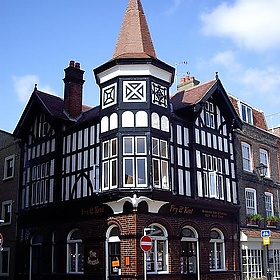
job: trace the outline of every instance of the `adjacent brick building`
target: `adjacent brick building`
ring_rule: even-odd
[[[242,272],[242,279],[250,279],[254,278],[258,279],[267,274],[267,269],[272,277],[280,277],[280,242],[279,219],[280,212],[279,205],[279,137],[276,132],[268,129],[263,112],[256,109],[232,96],[231,97],[232,103],[242,119],[243,123],[243,130],[237,130],[235,134],[236,158],[239,163],[237,166],[237,176],[239,184],[240,214],[240,238],[241,250]],[[267,230],[271,230],[271,245],[263,245],[263,239],[261,235],[261,230]],[[267,172],[263,179],[258,174],[257,168],[261,163],[267,165]],[[267,260],[269,261],[269,266]]]
[[[0,278],[11,279],[15,279],[15,269],[16,247],[16,222],[17,200],[19,166],[20,162],[20,150],[18,141],[15,141],[13,135],[5,131],[0,130],[0,200],[1,210],[0,232],[2,236],[1,240],[0,265]]]

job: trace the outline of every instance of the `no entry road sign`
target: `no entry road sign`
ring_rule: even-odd
[[[140,240],[140,245],[141,249],[145,252],[150,251],[152,247],[152,241],[151,237],[150,237],[146,235],[144,235]]]

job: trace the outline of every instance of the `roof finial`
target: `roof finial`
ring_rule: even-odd
[[[217,81],[219,79],[218,72],[215,72],[215,77]]]
[[[35,83],[34,87],[34,91],[37,90],[37,83]]]

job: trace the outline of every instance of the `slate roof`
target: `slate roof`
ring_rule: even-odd
[[[121,29],[119,35],[113,56],[113,59],[134,58],[156,58],[156,54],[151,37],[147,23],[143,8],[140,0],[130,0],[127,6]]]
[[[75,121],[67,116],[64,111],[64,100],[60,97],[49,94],[35,89],[33,92],[31,97],[14,131],[14,135],[18,137],[18,133],[24,133],[23,125],[26,125],[25,120],[32,115],[32,111],[36,108],[41,108],[41,110],[46,112],[48,115],[54,119],[59,120],[66,122],[73,123],[73,126],[84,123],[90,121],[99,116],[99,105],[93,108],[86,105],[82,105],[82,113],[80,117]]]

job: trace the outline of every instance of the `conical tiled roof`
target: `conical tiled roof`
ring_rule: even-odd
[[[113,56],[113,59],[124,58],[156,58],[156,54],[154,48],[149,30],[143,9],[142,5],[140,0],[129,0],[129,2],[125,14],[121,29]]]

